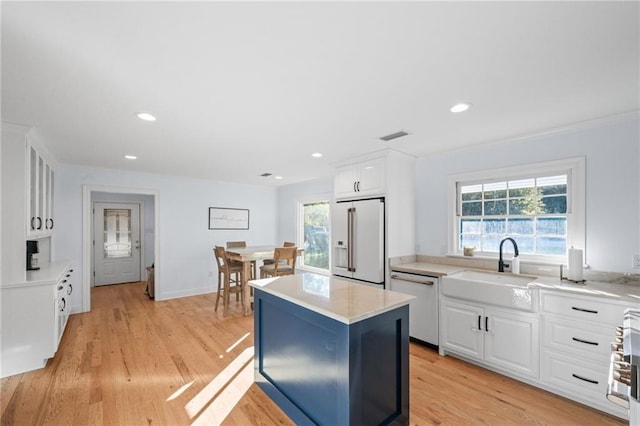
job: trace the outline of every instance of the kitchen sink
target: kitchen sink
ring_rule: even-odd
[[[538,291],[530,286],[538,277],[516,275],[508,273],[498,273],[470,270],[464,270],[442,278],[441,287],[442,294],[452,297],[525,311],[536,311],[538,304]]]

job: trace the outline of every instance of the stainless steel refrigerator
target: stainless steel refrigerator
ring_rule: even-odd
[[[385,280],[385,240],[384,223],[385,211],[384,198],[375,198],[373,199],[346,201],[339,201],[332,205],[332,248],[333,252],[332,265],[332,275],[352,279],[369,285],[384,286]]]

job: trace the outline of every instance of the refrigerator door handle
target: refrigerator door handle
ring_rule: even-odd
[[[355,272],[355,269],[353,265],[354,236],[355,227],[354,222],[355,206],[348,209],[347,231],[348,235],[347,248],[347,269],[351,272]]]

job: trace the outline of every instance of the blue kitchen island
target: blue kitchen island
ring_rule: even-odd
[[[409,302],[414,297],[331,277],[307,273],[271,279],[249,281],[254,290],[255,378],[257,383],[296,424],[350,425],[409,424]]]

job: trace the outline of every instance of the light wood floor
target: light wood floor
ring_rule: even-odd
[[[145,282],[102,287],[92,290],[92,312],[71,316],[58,353],[44,369],[3,379],[1,383],[2,425],[187,425],[191,424],[262,425],[291,424],[290,420],[252,381],[253,318],[240,316],[239,304],[231,307],[229,317],[213,312],[215,295],[205,295],[154,303],[144,295]],[[450,357],[440,357],[434,350],[412,343],[410,350],[410,424],[415,425],[434,424],[471,425],[625,425],[624,421]]]

